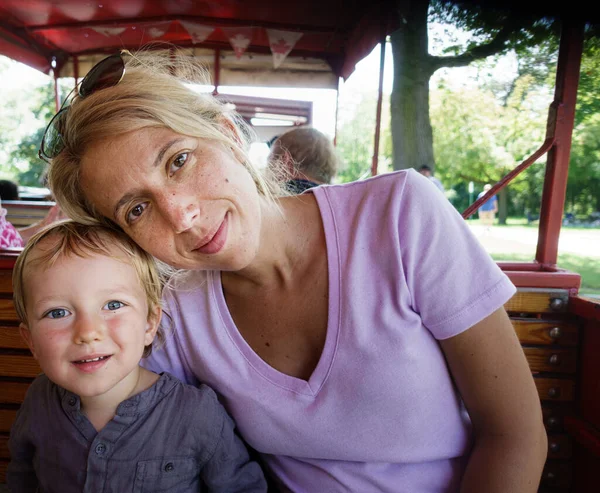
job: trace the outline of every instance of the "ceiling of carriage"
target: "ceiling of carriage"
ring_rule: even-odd
[[[188,54],[201,57],[213,68],[216,62],[222,72],[220,82],[228,78],[243,82],[243,73],[250,74],[245,82],[258,83],[270,73],[290,85],[298,82],[295,74],[308,74],[316,80],[314,86],[335,86],[338,76],[348,77],[356,62],[369,53],[382,37],[382,30],[389,33],[394,26],[392,10],[394,2],[389,0],[304,0],[300,1],[228,0],[207,1],[187,0],[0,0],[0,53],[48,73],[54,58],[62,76],[72,75],[75,70],[81,76],[101,55],[123,48],[133,50],[152,42],[168,42],[186,48]]]

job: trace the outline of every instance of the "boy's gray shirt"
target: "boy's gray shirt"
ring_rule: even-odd
[[[177,492],[265,492],[267,488],[264,476],[258,464],[250,459],[244,444],[234,432],[234,423],[208,386],[197,388],[183,383],[168,373],[163,373],[152,387],[122,402],[117,409],[116,416],[98,433],[81,411],[78,396],[54,384],[44,375],[39,376],[30,387],[12,428],[9,443],[11,460],[6,473],[10,492],[74,493]]]

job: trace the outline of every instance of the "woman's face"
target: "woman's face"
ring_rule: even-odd
[[[248,266],[258,250],[261,222],[261,200],[251,176],[231,151],[220,143],[177,134],[165,128],[146,128],[98,142],[87,149],[81,162],[81,181],[84,194],[100,213],[120,225],[126,233],[144,249],[159,259],[177,268],[236,271]]]

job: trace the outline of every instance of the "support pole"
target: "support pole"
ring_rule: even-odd
[[[53,69],[54,89],[55,109],[57,113],[60,110],[61,104],[59,87],[58,82],[58,68],[54,67]]]
[[[584,26],[583,22],[565,19],[562,27],[557,68],[555,95],[549,115],[547,133],[554,137],[554,145],[550,148],[548,155],[540,215],[536,261],[545,266],[554,266],[557,262],[559,238],[565,201],[571,143],[575,114],[575,110],[583,43]]]
[[[220,84],[220,50],[215,48],[214,58],[214,62],[213,66],[214,74],[213,81],[214,79],[214,86],[213,95],[218,95],[218,88]]]
[[[379,83],[376,116],[375,134],[374,141],[374,150],[372,160],[371,172],[372,176],[377,175],[378,165],[378,159],[380,135],[382,105],[383,93],[383,82],[385,61],[386,37],[384,33],[380,44],[381,48],[380,55],[380,64]]]
[[[335,120],[334,137],[333,142],[334,146],[337,146],[338,125],[339,111],[339,103],[340,81],[340,77],[337,78],[336,95],[336,101]]]
[[[78,82],[79,76],[79,71],[78,56],[74,54],[73,59],[73,70],[74,82],[74,86],[75,92],[77,89]]]

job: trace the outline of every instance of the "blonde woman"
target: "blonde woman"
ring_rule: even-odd
[[[190,383],[207,383],[215,389],[247,442],[261,454],[282,490],[298,492],[536,492],[547,449],[538,396],[529,369],[503,305],[514,293],[514,287],[474,239],[458,214],[429,181],[414,171],[398,172],[347,185],[318,187],[300,196],[278,197],[245,155],[244,129],[212,97],[195,92],[179,77],[178,58],[139,58],[117,54],[101,62],[89,73],[71,102],[51,123],[40,150],[50,162],[50,187],[68,215],[81,221],[107,223],[123,230],[149,253],[184,272],[175,278],[164,298],[176,329],[163,350],[152,354],[148,367],[170,372]]]

